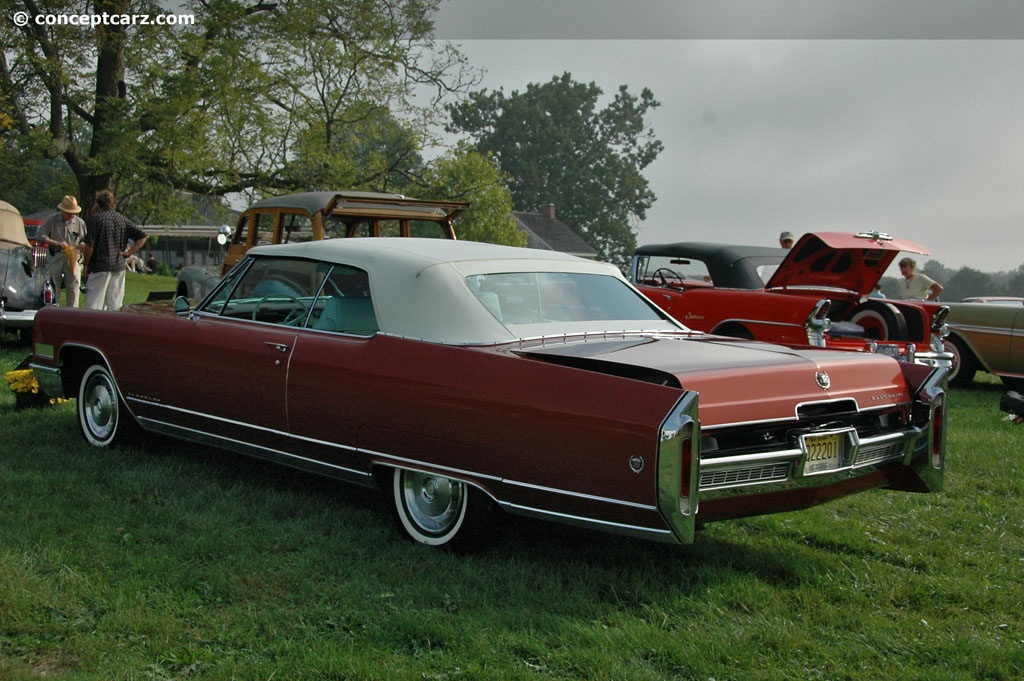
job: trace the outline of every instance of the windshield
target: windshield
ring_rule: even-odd
[[[712,286],[712,278],[705,263],[699,259],[652,255],[639,257],[637,263],[637,273],[636,280],[638,284],[654,286],[669,286],[679,288],[686,286]]]

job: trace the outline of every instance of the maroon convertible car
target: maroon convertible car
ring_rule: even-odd
[[[941,489],[945,453],[944,412],[945,369],[898,362],[890,357],[812,348],[798,349],[692,332],[661,311],[627,282],[614,266],[551,252],[436,239],[359,238],[253,247],[198,307],[145,305],[118,312],[46,308],[37,315],[32,366],[46,394],[77,397],[78,423],[87,441],[100,448],[116,443],[128,426],[237,451],[359,484],[381,487],[390,494],[400,528],[415,541],[434,546],[474,542],[494,531],[488,517],[496,510],[668,542],[692,542],[697,526],[715,520],[799,509],[876,487],[928,492]]]

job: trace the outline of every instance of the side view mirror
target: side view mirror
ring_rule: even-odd
[[[175,312],[179,314],[188,312],[191,310],[191,306],[187,298],[183,296],[177,296],[174,301],[174,308]]]

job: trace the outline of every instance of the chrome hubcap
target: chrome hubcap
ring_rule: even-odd
[[[90,386],[87,403],[85,409],[85,417],[90,431],[99,439],[104,439],[110,435],[114,426],[116,415],[116,397],[110,384],[103,379],[95,379]]]
[[[445,531],[457,519],[463,500],[464,488],[461,483],[455,483],[447,478],[424,473],[406,472],[403,476],[402,490],[403,498],[411,519],[426,532],[437,533]]]

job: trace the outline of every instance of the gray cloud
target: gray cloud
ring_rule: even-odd
[[[1024,37],[1024,5],[1017,0],[508,0],[499,3],[480,0],[445,0],[436,33],[440,39],[869,39],[983,39]]]
[[[625,83],[635,92],[649,86],[662,104],[650,121],[666,150],[645,173],[659,199],[638,229],[640,242],[709,239],[740,243],[773,244],[779,231],[882,229],[929,246],[935,259],[950,267],[969,266],[986,271],[1011,270],[1024,263],[1020,235],[1024,220],[1024,90],[1018,85],[1024,69],[1024,40],[664,40],[561,40],[470,40],[461,43],[472,64],[487,70],[482,87],[512,91],[569,71],[578,82],[596,82],[609,94]]]

